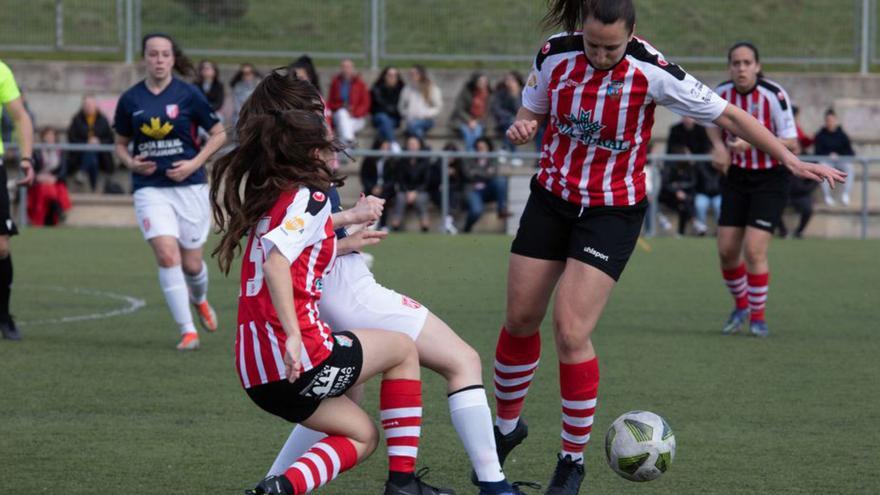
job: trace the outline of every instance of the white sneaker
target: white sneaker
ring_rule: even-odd
[[[524,165],[524,161],[522,159],[518,158],[512,158],[510,164],[515,167],[520,167]]]
[[[829,196],[825,196],[824,201],[826,205],[830,206],[834,206],[835,204],[833,197]]]
[[[849,206],[850,204],[850,195],[847,193],[843,193],[841,197],[841,203],[845,206]]]
[[[447,234],[454,235],[458,235],[458,230],[454,223],[454,218],[449,214],[444,221],[444,230]]]

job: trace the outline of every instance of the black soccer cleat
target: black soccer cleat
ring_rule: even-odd
[[[268,476],[263,480],[252,490],[246,490],[244,495],[293,495],[293,488],[289,480],[283,476]]]
[[[389,480],[385,486],[384,495],[456,495],[452,489],[444,488],[439,488],[429,485],[421,479],[429,473],[429,468],[422,468],[412,476],[409,482],[402,486],[398,486]]]
[[[498,459],[500,464],[503,468],[505,460],[513,449],[524,441],[528,435],[528,427],[524,419],[519,418],[516,426],[513,431],[506,435],[502,434],[496,425],[494,428],[494,434]],[[471,472],[471,480],[473,485],[479,486],[479,481],[475,471]]]
[[[568,455],[564,457],[558,453],[558,462],[545,495],[577,495],[585,476],[584,464],[576,462]]]
[[[22,340],[22,337],[15,324],[11,316],[10,316],[7,321],[0,322],[0,333],[2,333],[2,337],[7,340],[18,341]]]

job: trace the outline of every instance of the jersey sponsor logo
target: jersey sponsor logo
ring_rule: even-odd
[[[622,95],[625,84],[625,81],[612,81],[607,85],[607,97],[615,99],[619,99]]]
[[[402,304],[405,306],[415,309],[419,309],[423,306],[422,305],[413,299],[409,297],[404,295],[403,297],[402,295]]]
[[[283,226],[285,231],[297,231],[302,234],[305,226],[305,222],[303,218],[298,216],[293,218],[285,220]]]
[[[551,44],[549,41],[542,47],[541,52],[543,55],[547,55],[550,52],[551,48]]]
[[[714,94],[711,88],[698,81],[696,81],[694,85],[690,91],[691,96],[695,98],[700,100],[705,103],[710,103]]]
[[[777,94],[777,99],[778,97],[779,101],[785,101],[785,96],[783,92],[779,91]]]
[[[665,67],[664,68],[669,66],[669,62],[668,62],[663,58],[659,56],[658,56],[657,60],[657,64],[661,67]]]
[[[355,367],[349,367],[341,368],[333,366],[323,366],[320,371],[300,393],[301,396],[312,398],[321,399],[332,396],[336,396],[340,395],[352,385],[354,381]]]
[[[170,104],[165,106],[166,115],[172,120],[178,117],[179,113],[179,108],[177,104]]]
[[[537,87],[538,81],[538,77],[536,72],[532,71],[529,76],[528,80],[527,81],[527,86],[533,89]]]
[[[334,337],[336,341],[341,347],[350,348],[353,346],[353,339],[347,336],[343,335],[336,334]]]
[[[609,261],[609,256],[600,252],[593,248],[589,246],[583,248],[584,252],[593,256],[606,262]]]
[[[606,126],[592,119],[592,110],[585,111],[581,108],[578,114],[569,114],[567,118],[568,122],[560,122],[557,126],[559,132],[571,138],[579,141],[587,145],[594,145],[612,151],[627,151],[630,147],[630,143],[626,141],[609,139],[602,139],[599,134]]]
[[[312,197],[315,201],[322,202],[326,200],[326,196],[323,192],[319,191],[315,191],[312,195]]]
[[[170,122],[165,122],[163,123],[159,117],[151,117],[149,126],[145,123],[141,125],[140,130],[144,135],[156,140],[160,140],[166,137],[174,128]]]

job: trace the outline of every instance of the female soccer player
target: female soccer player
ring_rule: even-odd
[[[766,337],[770,334],[764,317],[769,285],[768,247],[774,231],[780,225],[781,217],[788,200],[789,173],[782,161],[753,146],[741,138],[713,127],[707,131],[715,146],[730,151],[720,162],[727,178],[722,183],[722,199],[717,240],[722,274],[735,303],[735,307],[722,329],[723,334],[737,333],[748,318],[750,335]],[[793,152],[798,152],[798,135],[789,94],[778,84],[763,77],[758,49],[749,42],[740,42],[731,47],[728,53],[730,80],[718,86],[715,91],[732,105],[750,114],[775,136],[782,145]]]
[[[537,56],[523,94],[523,105],[507,135],[517,146],[532,140],[539,126],[548,125],[543,141],[540,171],[531,183],[531,193],[512,247],[508,273],[507,312],[496,350],[497,443],[501,460],[528,435],[520,414],[540,357],[539,327],[555,287],[554,334],[559,362],[562,408],[562,448],[547,494],[577,494],[584,476],[583,450],[590,437],[599,381],[599,367],[590,337],[615,284],[621,274],[638,239],[646,207],[644,169],[655,109],[658,104],[702,122],[711,122],[748,141],[780,161],[796,175],[817,180],[840,180],[843,176],[821,166],[801,162],[762,125],[740,108],[729,104],[645,42],[633,36],[636,15],[632,0],[549,0],[548,25],[561,25],[565,32],[550,37]]]
[[[328,164],[342,145],[329,138],[319,93],[310,83],[273,72],[259,84],[243,109],[237,127],[239,146],[219,161],[212,173],[212,197],[216,222],[223,237],[214,253],[227,274],[243,236],[248,238],[243,255],[235,361],[243,387],[254,402],[266,411],[293,422],[300,423],[326,435],[279,475],[267,477],[254,491],[258,494],[297,495],[310,492],[367,457],[376,447],[378,433],[366,413],[343,394],[350,388],[379,373],[384,374],[379,403],[387,441],[390,472],[385,494],[442,493],[423,484],[413,475],[420,431],[421,395],[417,354],[411,339],[397,333],[360,330],[333,334],[330,326],[323,321],[318,305],[325,279],[336,256],[336,240],[327,191],[339,180]],[[349,221],[364,221],[379,217],[373,213],[365,218],[350,214]]]
[[[120,98],[115,114],[116,152],[123,164],[132,171],[136,215],[144,237],[153,249],[159,268],[159,282],[172,315],[182,334],[177,350],[193,350],[199,348],[199,339],[188,304],[193,303],[203,329],[213,332],[217,327],[217,316],[207,300],[208,271],[203,259],[203,247],[210,229],[210,209],[205,163],[226,141],[225,131],[204,95],[198,88],[173,76],[172,70],[184,75],[192,71],[192,65],[172,39],[165,34],[149,34],[143,38],[142,49],[147,72],[147,78],[126,91]],[[202,147],[197,140],[198,128],[206,129],[210,136]],[[128,148],[130,142],[133,146],[133,153]]]

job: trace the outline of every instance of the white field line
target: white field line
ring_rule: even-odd
[[[43,286],[35,287],[31,286],[27,288],[53,291],[57,292],[78,294],[95,296],[125,302],[124,306],[105,312],[45,319],[16,322],[19,326],[49,324],[64,324],[83,321],[103,319],[118,316],[125,315],[133,313],[146,306],[145,300],[121,294],[111,292],[80,288],[70,288],[58,286]]]

